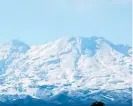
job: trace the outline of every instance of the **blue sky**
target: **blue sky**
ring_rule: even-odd
[[[94,36],[100,36],[106,38],[106,39],[111,41],[116,44],[120,44],[119,43],[131,45],[132,29],[132,17],[131,0],[0,0],[0,43],[3,43],[10,40],[14,39],[18,39],[23,41],[29,44],[42,44],[56,39],[63,36],[87,36],[85,37]]]

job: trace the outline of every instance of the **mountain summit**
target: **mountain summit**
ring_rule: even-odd
[[[123,102],[127,103],[131,98],[131,80],[132,66],[131,62],[132,62],[131,54],[132,56],[131,47],[122,45],[116,45],[100,37],[92,37],[88,38],[84,37],[64,37],[62,38],[44,45],[33,46],[29,46],[20,41],[16,40],[6,44],[0,46],[0,101],[6,101],[7,99],[11,101],[22,98],[26,95],[43,100],[56,98],[60,95],[65,93],[69,97],[75,97],[80,98],[81,101],[88,100],[102,100],[106,102]],[[9,97],[9,95],[20,95],[16,97],[12,97],[14,96]]]

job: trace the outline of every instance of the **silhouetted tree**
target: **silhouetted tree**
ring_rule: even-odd
[[[97,101],[93,103],[92,102],[91,106],[105,106],[105,104],[101,102],[97,102]]]

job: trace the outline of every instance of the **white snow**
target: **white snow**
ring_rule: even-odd
[[[54,94],[60,93],[61,91],[66,90],[71,91],[71,90],[82,89],[100,89],[100,90],[104,89],[109,90],[126,89],[131,88],[131,72],[129,71],[129,67],[132,66],[131,49],[129,55],[126,55],[125,52],[122,52],[116,49],[114,44],[114,46],[102,38],[95,37],[85,38],[77,38],[73,37],[71,38],[65,37],[52,42],[47,44],[35,46],[29,46],[19,41],[13,41],[13,43],[8,43],[0,46],[0,84],[1,82],[0,89],[0,94],[10,93],[27,94],[36,97],[36,94],[39,89],[38,86],[49,85],[54,85],[58,87],[51,90]],[[20,82],[22,85],[22,90],[20,93],[16,88]],[[64,86],[64,84],[70,84],[69,87]],[[3,92],[3,90],[7,90],[7,92]],[[109,97],[104,97],[113,100]],[[29,86],[35,86],[33,88]]]

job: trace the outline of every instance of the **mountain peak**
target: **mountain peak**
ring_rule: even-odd
[[[79,37],[71,36],[67,37],[69,36],[64,36],[59,39],[62,40],[60,39],[65,40],[69,40],[67,41],[78,40],[76,39],[80,40],[85,39],[98,40],[106,40],[102,37],[94,36],[89,37],[77,36]]]
[[[2,45],[1,46],[0,48],[2,49],[6,49],[11,51],[12,52],[16,51],[17,53],[17,51],[20,52],[25,52],[30,49],[30,46],[29,46],[23,42],[19,40],[13,40],[9,41],[6,43]]]
[[[3,45],[17,46],[29,46],[27,45],[23,42],[19,40],[14,39],[14,40],[9,41]]]
[[[107,45],[114,50],[121,53],[122,54],[126,55],[124,56],[129,56],[129,51],[131,48],[130,46],[126,45],[119,44],[119,45],[114,44],[111,42],[107,40],[102,37],[93,36],[91,37],[63,37],[57,40],[58,42],[59,40],[59,45],[61,45],[69,43],[79,44],[82,50],[85,51],[87,49],[93,50],[93,52],[97,50],[99,48],[104,47],[102,46]]]

